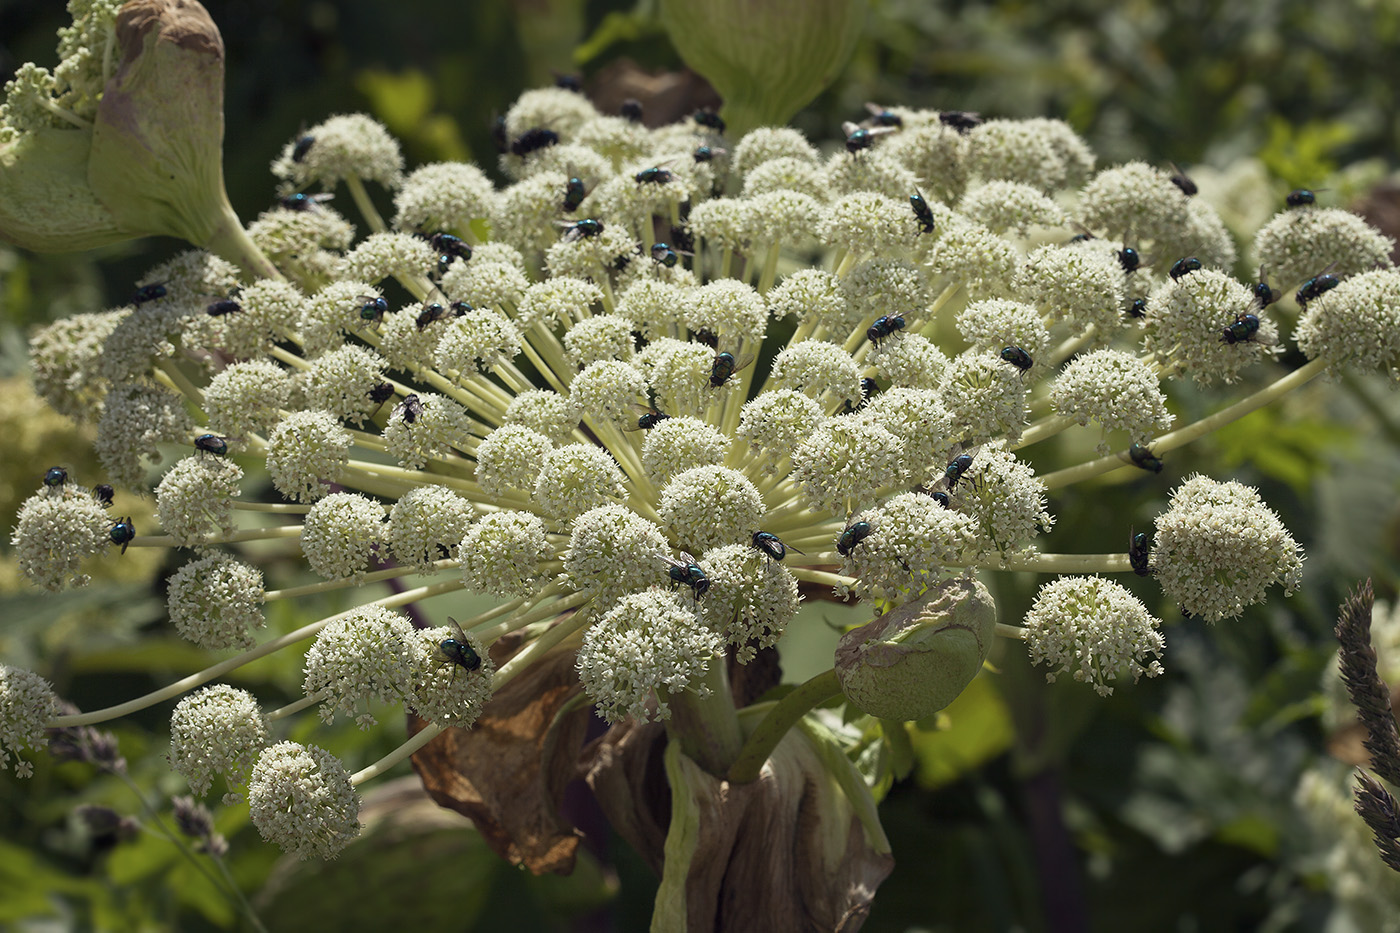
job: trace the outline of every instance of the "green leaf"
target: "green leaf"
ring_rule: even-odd
[[[951,783],[1010,748],[1013,737],[1013,727],[1008,708],[988,676],[979,676],[935,720],[949,724],[944,728],[931,731],[924,720],[918,723],[910,738],[912,751],[917,766],[916,779],[921,788],[932,789]]]

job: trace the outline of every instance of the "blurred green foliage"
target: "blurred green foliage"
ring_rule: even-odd
[[[1332,649],[1331,616],[1345,589],[1369,573],[1387,595],[1396,591],[1400,414],[1391,385],[1362,380],[1302,396],[1243,420],[1169,460],[1163,476],[1109,477],[1056,495],[1050,508],[1083,530],[1078,541],[1056,534],[1057,550],[1121,551],[1129,524],[1146,529],[1170,488],[1195,469],[1255,484],[1310,552],[1305,590],[1217,628],[1181,618],[1149,581],[1123,580],[1168,622],[1168,675],[1098,702],[1074,682],[1050,684],[1008,650],[945,714],[907,730],[914,777],[894,785],[881,808],[898,866],[881,888],[866,930],[1133,930],[1320,929],[1336,916],[1315,845],[1292,800],[1298,775],[1323,753],[1316,684]],[[868,100],[1006,116],[1064,116],[1107,163],[1133,158],[1220,166],[1257,155],[1279,195],[1293,186],[1321,187],[1345,165],[1372,159],[1393,171],[1400,134],[1400,5],[1392,0],[1268,0],[1246,4],[1117,0],[875,1],[846,75],[794,121],[815,138],[826,138]],[[547,0],[459,4],[428,0],[290,3],[208,0],[227,45],[226,176],[234,208],[249,221],[273,199],[267,164],[287,138],[331,113],[368,109],[402,141],[409,164],[468,158],[495,172],[488,126],[524,88],[580,69],[587,81],[624,56],[651,70],[679,67],[647,0]],[[364,850],[385,854],[344,874],[297,872],[258,839],[238,807],[219,811],[234,875],[275,921],[339,907],[346,928],[394,922],[455,929],[559,929],[599,908],[623,878],[609,915],[619,930],[645,923],[653,881],[615,838],[576,880],[530,879],[509,870],[461,828],[397,840],[374,836]],[[67,816],[77,802],[98,802],[135,815],[141,810],[128,787],[85,766],[41,760],[30,782],[0,771],[0,927],[47,915],[62,929],[230,929],[233,908],[165,842],[151,838],[104,853]],[[149,567],[136,579],[61,597],[18,592],[0,602],[8,658],[49,657],[45,673],[88,709],[137,694],[204,665],[161,624],[163,600]],[[172,241],[145,241],[74,256],[24,256],[0,247],[0,376],[22,370],[25,328],[120,300],[145,268],[186,247]],[[7,0],[0,8],[0,78],[26,60],[52,65],[55,30],[67,20],[53,0]],[[162,761],[166,706],[121,724],[118,732],[136,784],[154,801],[185,790]],[[80,439],[51,457],[48,428],[5,421],[7,515],[25,491],[11,473],[37,476],[54,456],[79,458]],[[369,733],[302,720],[300,734],[363,765],[395,744],[399,724],[388,716],[386,728]],[[299,664],[288,655],[242,670],[239,680],[273,708],[298,696]],[[839,607],[809,606],[790,652],[792,675],[830,650],[826,617],[843,619]],[[996,594],[1009,619],[1027,606],[1038,581],[1012,577]],[[307,620],[273,612],[269,627],[286,632]],[[1043,813],[1056,813],[1066,838],[1057,850]],[[1187,417],[1205,402],[1180,394],[1172,400]]]

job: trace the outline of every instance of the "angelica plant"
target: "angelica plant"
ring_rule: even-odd
[[[181,635],[207,649],[240,651],[193,675],[113,708],[58,715],[52,690],[33,673],[0,667],[0,763],[41,741],[42,729],[81,727],[175,700],[170,762],[201,796],[221,777],[266,839],[301,857],[332,857],[356,836],[357,790],[449,730],[467,730],[505,694],[516,705],[577,694],[610,725],[611,758],[590,751],[586,772],[613,820],[663,871],[658,918],[710,926],[732,896],[698,868],[711,859],[748,859],[770,844],[763,828],[819,778],[823,809],[787,832],[794,852],[841,851],[833,862],[793,855],[800,885],[761,872],[723,882],[761,889],[774,916],[799,909],[825,929],[862,914],[892,864],[872,791],[888,776],[856,768],[842,716],[877,731],[942,710],[980,673],[997,640],[1104,696],[1171,663],[1161,620],[1111,576],[1146,572],[1186,613],[1219,623],[1301,582],[1302,550],[1255,489],[1195,474],[1169,489],[1162,464],[1202,436],[1342,368],[1392,369],[1400,351],[1400,277],[1387,258],[1394,243],[1347,212],[1311,204],[1285,208],[1257,234],[1248,261],[1297,300],[1233,275],[1240,256],[1214,210],[1144,162],[1097,170],[1090,148],[1060,120],[987,120],[895,107],[902,126],[857,149],[769,126],[730,139],[704,118],[652,130],[598,111],[582,95],[558,87],[526,92],[506,111],[501,189],[477,165],[440,163],[406,171],[396,141],[369,116],[335,116],[290,138],[271,166],[284,194],[347,194],[362,235],[329,203],[285,198],[245,228],[256,257],[239,266],[199,249],[144,275],[160,296],[59,321],[32,339],[34,385],[55,410],[96,425],[105,481],[139,490],[150,467],[179,452],[156,486],[155,526],[120,531],[85,477],[41,487],[22,507],[12,538],[26,577],[49,591],[86,583],[84,561],[119,561],[126,547],[178,549],[187,559],[169,580],[169,616]],[[1164,501],[1145,553],[1081,553],[1053,550],[1058,490],[1116,471],[1158,478],[1144,493]],[[322,748],[278,740],[285,720],[313,707],[372,726],[368,701],[398,703],[417,716],[416,732],[395,752],[354,772]],[[770,700],[771,658],[805,598],[857,600],[872,621],[846,635],[829,671]],[[304,653],[305,700],[274,711],[219,679],[253,660],[284,650]],[[636,795],[602,792],[645,779],[637,761],[660,742],[674,801],[665,849],[637,831]],[[264,633],[265,607],[335,593],[351,607],[290,632]],[[1048,578],[1025,619],[999,619],[989,580],[1014,570]],[[427,597],[472,593],[498,600],[497,607],[428,629],[405,611]],[[1186,425],[1162,386],[1179,380],[1207,390],[1251,387]],[[534,868],[572,858],[572,834],[532,836],[516,827],[512,856]],[[258,561],[291,554],[322,582],[271,589]],[[1094,457],[1039,474],[1025,454],[1091,448]],[[1309,362],[1289,372],[1276,362],[1289,331]],[[546,784],[581,737],[523,777]],[[394,216],[379,215],[367,186],[392,192]],[[16,79],[6,115],[37,93]],[[270,484],[279,502],[251,498]]]

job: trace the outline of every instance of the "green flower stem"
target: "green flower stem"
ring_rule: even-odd
[[[235,498],[231,503],[232,507],[240,510],[271,513],[305,515],[310,511],[311,505],[291,503],[270,503],[243,501]]]
[[[1017,640],[1024,640],[1026,632],[1023,627],[998,622],[996,625],[996,635]]]
[[[376,233],[382,233],[387,231],[387,226],[375,207],[361,179],[357,175],[349,174],[343,179],[358,209],[372,231]]]
[[[777,701],[749,735],[726,775],[727,781],[737,784],[751,783],[760,776],[763,765],[789,729],[811,710],[840,695],[842,690],[834,667],[816,675]]]
[[[672,742],[677,743],[684,754],[709,773],[718,777],[726,774],[743,746],[743,739],[727,673],[727,664],[723,658],[712,658],[699,685],[708,688],[708,694],[703,696],[689,688],[669,696],[671,717],[665,721],[666,730]]]
[[[593,613],[584,610],[562,619],[541,635],[529,643],[498,669],[493,679],[493,690],[498,690],[517,676],[542,656],[568,639],[581,633],[593,619]]]
[[[1062,415],[1048,415],[1029,426],[1022,434],[1020,440],[1013,444],[1009,445],[1008,449],[1015,451],[1055,435],[1078,423],[1075,418]]]
[[[1158,456],[1190,442],[1270,404],[1287,393],[1304,385],[1324,372],[1327,364],[1321,359],[1315,359],[1271,384],[1214,414],[1152,440],[1148,446]],[[1044,475],[1040,478],[1048,490],[1068,485],[1120,468],[1135,468],[1126,450],[1118,453]]]
[[[852,586],[858,582],[856,578],[794,564],[788,568],[797,579],[829,586]],[[813,560],[827,555],[808,555]]]
[[[780,255],[781,241],[776,240],[770,244],[765,257],[757,288],[761,295],[766,293],[772,286],[776,276]]]
[[[400,566],[372,572],[353,577],[321,581],[316,583],[270,591],[264,594],[264,602],[285,599],[293,599],[348,588],[357,588],[361,586],[398,578],[454,569],[461,565],[456,559],[444,559],[432,563],[428,571],[412,566]]]
[[[514,613],[506,619],[490,627],[475,633],[484,642],[489,644],[510,633],[580,606],[591,597],[588,593],[576,592],[555,601],[540,605],[540,600],[534,600],[526,607],[528,611]]]
[[[401,762],[406,760],[446,730],[447,726],[430,722],[417,733],[384,757],[350,776],[351,786],[357,786],[380,775],[385,773]]]
[[[1062,363],[1091,343],[1098,334],[1097,325],[1089,324],[1082,334],[1065,339],[1061,344],[1043,355],[1044,360],[1051,368],[1057,368]]]
[[[252,278],[262,278],[285,281],[285,277],[249,236],[225,196],[221,208],[219,221],[214,225],[202,243],[197,244],[237,266]]]
[[[203,547],[214,545],[259,540],[268,540],[300,537],[303,525],[291,525],[239,530],[226,535],[206,537],[198,546]],[[129,543],[128,547],[170,547],[181,546],[172,536],[166,535],[135,536]]]
[[[331,616],[321,619],[183,678],[145,695],[113,706],[89,712],[54,717],[47,725],[54,728],[96,724],[134,713],[174,698],[239,668],[313,636],[328,624],[360,610],[366,605],[377,605],[386,608],[395,608],[461,588],[460,581],[419,587],[356,606]]]
[[[554,390],[562,395],[567,395],[569,391],[567,387],[559,378],[554,371],[542,357],[527,334],[525,339],[520,342],[522,351],[530,362],[545,378]]]
[[[203,391],[194,385],[173,360],[167,357],[161,357],[153,374],[156,379],[167,387],[184,397],[199,409],[198,414],[207,418],[203,409],[204,401]]]
[[[327,697],[330,691],[327,689],[299,699],[267,714],[265,718],[270,722],[276,721],[293,715],[319,703]]]
[[[1118,572],[1132,570],[1127,553],[1079,554],[1033,553],[1019,554],[972,564],[969,566],[992,570],[1025,571],[1040,573],[1061,573],[1078,574],[1094,572]]]

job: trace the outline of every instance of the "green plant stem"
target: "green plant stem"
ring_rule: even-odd
[[[344,181],[358,209],[373,233],[382,233],[389,229],[373,204],[362,181],[358,176],[352,174],[344,176]]]
[[[667,698],[671,709],[671,717],[664,723],[671,741],[678,743],[683,753],[707,772],[716,776],[724,775],[738,755],[743,741],[724,660],[717,658],[711,660],[705,675],[699,683],[709,690],[705,697],[688,688]]]
[[[1270,404],[1287,393],[1304,385],[1324,372],[1327,364],[1321,359],[1315,359],[1271,384],[1218,412],[1177,430],[1153,439],[1148,446],[1157,456],[1186,444]],[[1044,475],[1040,478],[1047,489],[1054,489],[1087,479],[1120,468],[1135,468],[1126,450],[1118,453]]]
[[[225,196],[220,219],[200,246],[236,265],[252,278],[262,278],[285,281],[285,277],[249,236]]]
[[[748,736],[726,775],[726,780],[737,784],[750,783],[759,777],[764,764],[788,730],[810,711],[840,694],[842,690],[834,668],[816,675],[785,696],[774,705]]]
[[[176,697],[241,667],[315,635],[326,625],[359,610],[365,605],[378,605],[387,608],[395,608],[460,588],[460,580],[449,583],[424,586],[385,597],[324,618],[183,678],[155,691],[120,704],[89,712],[54,717],[47,725],[54,728],[95,724],[124,716]]]

